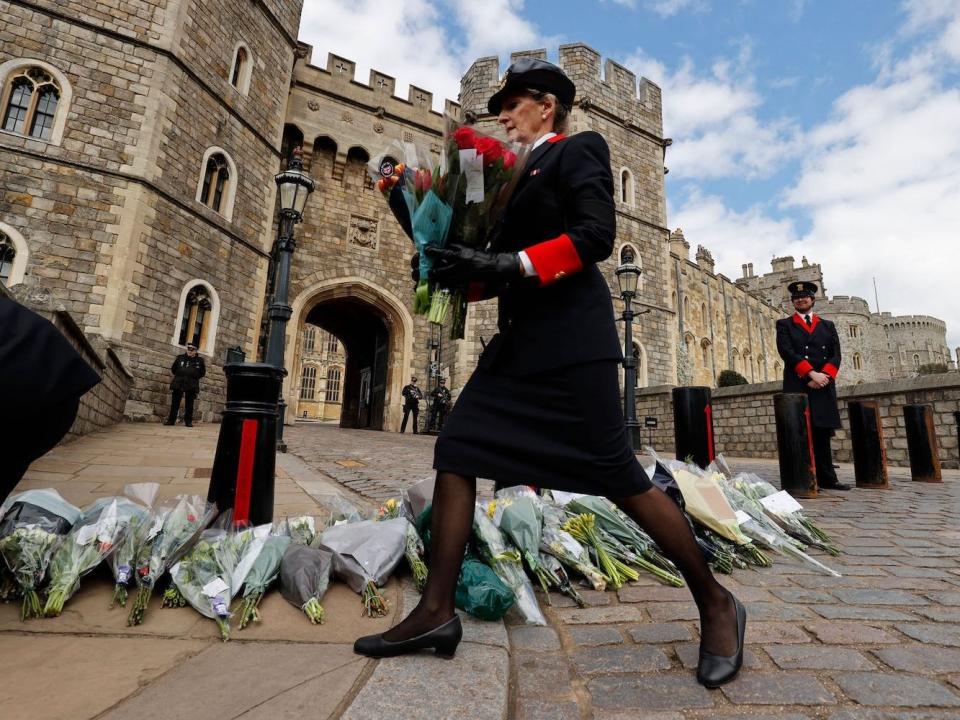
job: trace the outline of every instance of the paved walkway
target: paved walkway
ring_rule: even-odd
[[[219,643],[214,624],[190,609],[162,610],[156,600],[142,626],[127,629],[123,611],[107,609],[111,585],[106,577],[89,578],[60,618],[20,623],[14,606],[0,606],[0,719],[201,718],[492,718],[652,718],[656,720],[771,718],[834,720],[940,719],[960,717],[960,534],[956,524],[960,471],[949,471],[943,485],[910,484],[905,470],[893,470],[893,489],[826,495],[804,505],[837,538],[845,554],[826,561],[845,575],[840,580],[813,574],[785,561],[761,571],[738,571],[725,582],[747,603],[749,615],[747,670],[735,683],[712,693],[696,685],[691,669],[696,661],[696,615],[686,593],[645,580],[615,593],[585,593],[592,607],[580,610],[554,594],[547,629],[469,621],[466,642],[452,662],[425,655],[374,662],[353,655],[349,647],[356,636],[385,629],[417,600],[405,582],[392,582],[386,591],[393,613],[380,621],[359,617],[359,598],[338,582],[325,597],[328,623],[314,628],[275,592],[264,599],[264,623],[235,633],[230,643]],[[20,487],[53,487],[81,506],[132,481],[154,480],[162,484],[162,497],[184,492],[205,493],[219,428],[127,424],[59,448],[33,466]],[[315,496],[337,491],[371,504],[431,474],[433,438],[302,425],[286,429],[291,453],[278,459],[276,515],[319,512]],[[774,462],[730,459],[732,466],[775,478]],[[851,479],[850,467],[842,467],[841,478]]]

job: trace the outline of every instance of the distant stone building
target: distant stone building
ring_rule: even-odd
[[[300,360],[294,386],[299,388],[295,413],[296,419],[310,419],[326,421],[339,421],[341,417],[344,370],[346,362],[346,356],[343,345],[336,336],[313,325],[307,325],[303,330],[300,348]]]
[[[820,288],[816,305],[816,313],[835,322],[841,341],[843,363],[838,381],[841,385],[899,379],[913,376],[923,364],[945,364],[950,370],[956,367],[946,342],[946,326],[944,320],[922,315],[894,316],[887,312],[872,312],[867,301],[859,297],[842,295],[827,296],[821,265],[809,263],[804,256],[798,268],[792,256],[772,259],[772,272],[758,276],[753,273],[752,263],[743,266],[743,277],[736,280],[737,285],[764,298],[768,303],[779,306],[785,314],[793,311],[786,285],[795,279],[816,282]]]

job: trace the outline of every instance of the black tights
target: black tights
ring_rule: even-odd
[[[737,643],[735,610],[729,594],[714,578],[686,521],[675,504],[659,489],[653,488],[641,494],[614,499],[615,503],[647,532],[683,575],[698,607],[701,621],[701,636],[703,649],[716,655],[729,656],[735,652]],[[385,634],[385,640],[398,641],[417,636],[442,624],[453,617],[455,589],[467,541],[472,529],[476,487],[475,478],[440,471],[433,495],[429,578],[419,603],[406,619]]]

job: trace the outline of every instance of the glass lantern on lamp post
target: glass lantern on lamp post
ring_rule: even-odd
[[[623,364],[624,368],[624,413],[628,436],[631,448],[637,450],[641,443],[639,426],[636,415],[635,393],[637,372],[637,362],[633,352],[632,327],[635,314],[632,308],[632,301],[636,295],[642,268],[635,264],[635,254],[631,247],[626,247],[621,255],[621,263],[617,269],[616,274],[624,309],[621,317],[624,322],[624,341],[625,347]]]
[[[294,226],[302,221],[304,209],[308,198],[315,188],[315,182],[303,169],[301,148],[295,148],[287,169],[274,177],[279,191],[280,214],[278,236],[275,250],[275,277],[274,290],[268,310],[269,328],[265,362],[286,373],[284,365],[286,327],[293,310],[289,304],[289,289],[292,258],[296,245],[294,234]],[[286,406],[285,399],[281,388],[277,429],[277,449],[285,453],[286,447],[282,437]]]

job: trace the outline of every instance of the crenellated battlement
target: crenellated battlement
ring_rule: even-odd
[[[868,301],[857,296],[835,295],[827,299],[818,299],[817,304],[817,311],[831,316],[841,314],[851,314],[869,317],[872,313]]]
[[[356,62],[332,53],[328,53],[325,68],[312,64],[313,46],[300,42],[297,64],[294,71],[294,86],[335,94],[373,109],[382,108],[384,112],[400,119],[437,128],[443,114],[433,109],[434,93],[410,83],[406,99],[395,96],[396,81],[394,77],[376,69],[370,69],[367,84],[356,79]],[[459,118],[460,106],[455,101],[444,99],[444,112]]]
[[[599,52],[582,43],[560,45],[558,64],[577,86],[575,106],[584,111],[606,114],[628,126],[662,139],[662,99],[660,87],[646,78],[637,79],[635,73],[610,58],[603,63]],[[482,116],[487,114],[486,103],[501,83],[501,70],[498,57],[492,56],[479,59],[472,64],[463,77],[461,85],[461,103],[464,110]],[[511,53],[511,63],[524,56],[548,59],[546,49],[534,49]]]
[[[946,327],[945,321],[939,319],[931,316],[923,315],[891,315],[885,313],[881,316],[883,322],[888,326],[896,326],[900,329],[932,329],[945,331]]]

